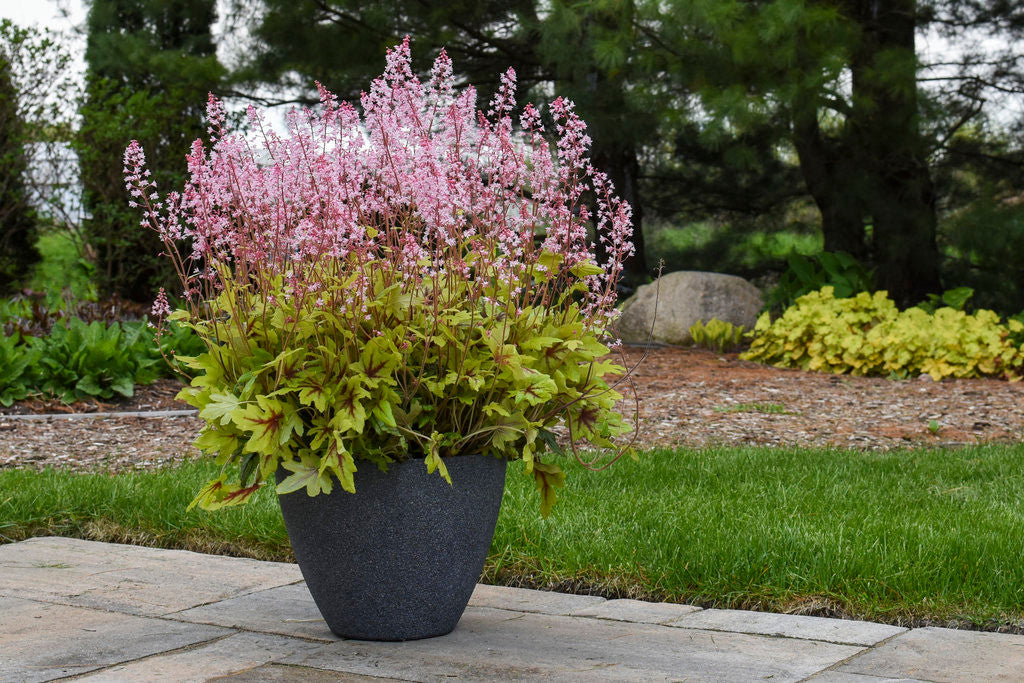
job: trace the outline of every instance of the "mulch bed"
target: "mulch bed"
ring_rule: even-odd
[[[1020,443],[1024,432],[1024,384],[985,379],[933,381],[927,377],[905,380],[855,377],[779,369],[737,359],[737,355],[671,347],[651,348],[632,376],[642,411],[637,447],[676,446],[752,445],[856,448],[874,450],[927,446],[942,447],[986,443]],[[102,417],[102,412],[176,410],[190,407],[173,399],[182,384],[168,379],[138,388],[134,397],[114,402],[91,401],[67,406],[51,400],[33,399],[0,411],[0,468],[53,466],[74,469],[119,471],[160,466],[200,455],[190,444],[202,424],[198,418]],[[39,420],[4,419],[4,415],[28,413],[98,413],[96,418]],[[625,383],[618,388],[626,395],[619,409],[631,418],[636,406],[631,389]],[[643,348],[625,347],[626,361],[630,367],[644,356]]]
[[[34,397],[16,403],[9,407],[0,406],[0,419],[5,415],[32,414],[53,414],[150,411],[190,409],[191,407],[174,398],[183,386],[181,381],[169,379],[160,379],[149,385],[136,386],[133,397],[129,398],[118,397],[110,400],[91,399],[68,404],[54,398]]]

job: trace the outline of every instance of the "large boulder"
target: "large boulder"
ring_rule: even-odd
[[[666,274],[653,283],[641,286],[622,306],[622,314],[616,324],[619,336],[627,343],[647,343],[653,323],[653,341],[676,345],[690,344],[692,340],[688,329],[699,320],[706,322],[714,318],[752,329],[763,304],[761,291],[742,277],[709,272],[679,271]],[[655,300],[657,296],[657,313],[655,321]]]

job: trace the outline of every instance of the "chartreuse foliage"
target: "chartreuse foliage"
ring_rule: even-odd
[[[740,357],[775,365],[858,375],[886,375],[902,377],[926,373],[937,381],[945,377],[973,377],[986,376],[1020,379],[1024,365],[1024,355],[1011,336],[1024,330],[1024,324],[1012,319],[1005,326],[994,312],[982,309],[972,315],[946,306],[929,313],[919,308],[910,308],[901,312],[885,292],[862,293],[850,298],[836,298],[832,287],[824,287],[819,291],[802,296],[775,321],[765,312],[757,322],[751,348]]]
[[[573,293],[586,285],[581,282],[562,293],[562,304],[548,308],[510,305],[509,283],[494,283],[477,311],[465,306],[469,281],[453,278],[445,291],[434,291],[429,284],[416,293],[401,293],[401,283],[387,284],[386,273],[373,271],[365,311],[339,310],[306,299],[289,307],[289,295],[281,277],[268,287],[274,304],[248,290],[224,291],[214,304],[216,310],[245,312],[219,320],[188,323],[208,344],[210,350],[185,362],[198,374],[179,397],[198,408],[206,423],[194,445],[215,455],[225,470],[199,492],[192,504],[210,510],[243,503],[282,467],[288,474],[275,489],[282,494],[304,489],[311,497],[340,488],[355,493],[358,469],[419,458],[451,484],[444,457],[477,453],[511,460],[522,459],[541,496],[541,511],[547,515],[565,478],[559,466],[539,460],[548,448],[560,451],[549,428],[564,419],[573,438],[610,448],[611,438],[627,431],[620,415],[610,410],[619,396],[601,377],[624,369],[602,358],[610,351],[585,329]],[[559,257],[551,254],[552,271],[534,274],[540,279],[557,277]],[[238,476],[229,481],[228,467],[237,467]],[[342,292],[352,284],[341,280],[336,285]],[[185,312],[171,315],[185,322]]]
[[[742,344],[744,335],[744,327],[720,320],[713,317],[706,325],[701,319],[689,328],[689,332],[695,346],[715,350],[719,352],[731,351]]]
[[[278,478],[277,493],[303,491],[310,496],[356,490],[360,469],[414,459],[450,483],[446,458],[474,454],[521,461],[540,494],[542,514],[548,514],[565,479],[559,466],[539,458],[559,446],[551,429],[565,424],[571,439],[607,449],[627,428],[613,408],[618,395],[601,378],[625,369],[602,359],[610,349],[602,344],[615,317],[616,286],[633,251],[630,206],[617,197],[608,176],[591,165],[585,125],[563,97],[550,103],[554,131],[545,133],[544,116],[531,104],[514,118],[516,74],[508,69],[486,114],[475,108],[475,91],[456,92],[453,65],[444,51],[435,60],[428,83],[414,77],[409,38],[387,52],[385,73],[372,83],[359,111],[320,86],[321,108],[286,115],[287,135],[245,135],[227,130],[224,105],[212,96],[207,106],[212,146],[192,145],[185,191],[160,195],[136,140],[124,151],[125,180],[146,224],[158,232],[181,280],[185,310],[171,318],[190,325],[208,349],[188,362],[198,375],[181,396],[197,407],[206,424],[195,445],[218,458],[224,470],[193,501],[207,510],[243,503],[265,482]],[[153,309],[170,315],[165,293],[160,292]],[[261,113],[252,108],[248,115],[254,131],[263,126]]]

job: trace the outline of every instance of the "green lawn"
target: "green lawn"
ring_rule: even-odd
[[[485,578],[492,582],[727,607],[807,611],[900,623],[934,620],[989,627],[1024,621],[1024,446],[991,446],[954,450],[908,450],[882,454],[853,451],[746,448],[650,451],[598,474],[571,467],[567,487],[550,519],[541,519],[532,483],[513,465]],[[0,472],[0,536],[11,541],[42,532],[284,560],[289,557],[287,539],[273,495],[264,490],[249,507],[216,514],[183,511],[195,491],[217,468],[201,460],[172,470],[126,475]]]
[[[36,245],[43,259],[36,268],[28,287],[33,290],[46,293],[50,304],[60,302],[64,288],[70,289],[72,297],[79,300],[94,300],[96,296],[96,286],[91,282],[92,266],[80,257],[72,235],[66,231],[52,230],[41,234]]]

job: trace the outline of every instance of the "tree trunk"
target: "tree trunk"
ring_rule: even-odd
[[[793,117],[793,138],[797,151],[801,172],[808,190],[821,212],[825,251],[833,252],[840,251],[848,253],[861,261],[866,261],[869,256],[865,230],[865,217],[868,211],[864,185],[864,175],[856,162],[853,151],[844,139],[826,139],[817,123],[817,107],[798,104],[798,108]]]
[[[892,298],[902,307],[911,306],[924,300],[928,294],[941,292],[939,264],[940,258],[936,243],[936,222],[934,189],[927,167],[910,155],[899,155],[885,160],[885,166],[878,174],[879,185],[873,196],[872,214],[875,227],[874,252],[878,264],[877,283],[880,289],[888,290]]]
[[[861,40],[852,60],[854,114],[853,123],[860,148],[864,151],[871,187],[869,208],[873,226],[873,250],[878,284],[901,306],[913,305],[924,299],[927,294],[941,292],[940,258],[936,242],[936,209],[934,188],[927,163],[926,147],[919,131],[915,54],[916,3],[912,0],[894,0],[885,4],[870,0],[860,0],[853,5],[862,33]]]
[[[594,141],[592,149],[592,162],[597,169],[606,173],[614,184],[617,195],[631,205],[633,213],[633,243],[635,247],[635,254],[625,262],[623,276],[626,286],[634,288],[643,283],[646,276],[653,275],[648,269],[644,251],[644,243],[642,227],[642,208],[638,185],[639,171],[639,164],[635,147],[627,145],[608,144],[599,138]],[[607,253],[602,243],[597,240],[596,247],[598,263],[603,263],[607,258]]]

